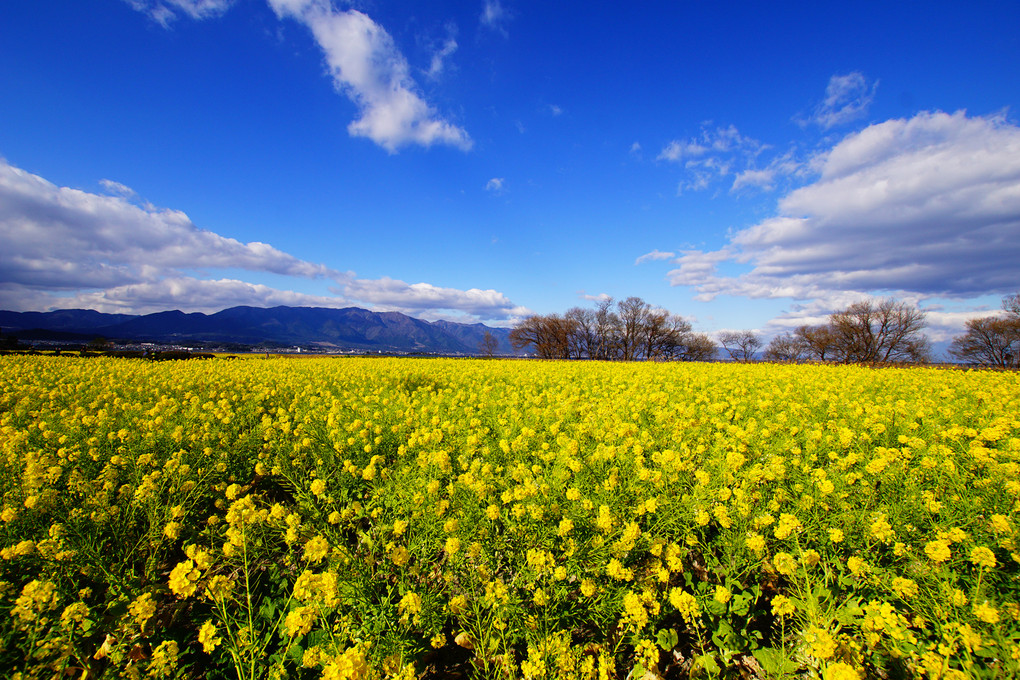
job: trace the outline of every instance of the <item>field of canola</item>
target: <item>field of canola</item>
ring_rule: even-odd
[[[1020,504],[1020,374],[919,369],[717,364],[625,364],[393,359],[253,359],[148,363],[134,360],[0,356],[0,675],[13,678],[438,678],[929,677],[1015,677],[1020,675],[1020,557],[1016,519]]]

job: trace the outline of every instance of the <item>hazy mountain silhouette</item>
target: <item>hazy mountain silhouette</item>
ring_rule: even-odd
[[[188,342],[258,344],[272,343],[292,346],[408,352],[477,354],[480,341],[488,330],[499,342],[498,353],[510,353],[509,330],[477,324],[462,324],[445,321],[427,322],[396,312],[376,312],[354,307],[343,309],[281,306],[270,308],[238,306],[212,314],[167,311],[144,315],[106,314],[90,310],[60,310],[49,312],[22,312],[0,311],[0,326],[5,334],[16,335],[25,339],[91,339],[99,335],[108,339],[181,344]]]

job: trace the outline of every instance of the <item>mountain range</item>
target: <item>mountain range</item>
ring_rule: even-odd
[[[512,354],[508,329],[443,321],[428,322],[396,312],[379,312],[353,307],[343,309],[281,306],[270,308],[239,306],[211,314],[166,311],[143,315],[107,314],[91,310],[71,309],[42,312],[0,311],[0,331],[24,341],[37,340],[88,342],[100,337],[108,340],[182,345],[197,344],[208,346],[219,344],[298,347],[328,351],[368,351],[481,355],[479,345],[487,331],[498,340],[497,354]]]

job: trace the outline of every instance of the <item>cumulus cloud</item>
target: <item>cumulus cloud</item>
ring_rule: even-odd
[[[825,99],[819,103],[809,117],[796,119],[801,125],[814,124],[826,130],[847,124],[864,116],[873,100],[878,86],[878,81],[869,83],[866,77],[857,71],[844,75],[833,75],[827,85]]]
[[[42,178],[0,160],[0,238],[6,246],[0,252],[0,282],[57,289],[104,288],[148,281],[184,269],[209,268],[237,268],[292,276],[343,278],[343,274],[325,266],[304,261],[261,242],[245,243],[197,228],[183,211],[137,206],[118,196],[106,196],[55,185]]]
[[[835,295],[887,291],[927,297],[964,297],[1011,292],[1020,286],[1020,142],[1020,129],[1001,116],[969,117],[964,113],[923,112],[909,119],[895,119],[871,126],[842,140],[821,159],[818,179],[787,194],[778,203],[778,214],[732,235],[728,244],[716,251],[684,251],[667,277],[674,285],[693,286],[704,301],[721,294],[761,298],[830,299]],[[720,276],[717,266],[725,262],[745,265],[751,270],[739,276]]]
[[[60,299],[63,307],[91,309],[108,313],[126,313],[145,314],[174,309],[190,312],[214,313],[230,307],[242,305],[260,307],[285,306],[309,306],[338,308],[351,306],[351,302],[339,296],[317,296],[279,289],[234,279],[200,279],[193,277],[182,276],[121,286],[98,291],[83,291]]]
[[[504,188],[505,182],[505,178],[496,177],[489,179],[485,186],[486,191],[497,193],[501,193]]]
[[[155,21],[166,27],[181,15],[185,15],[193,19],[201,19],[221,15],[233,4],[235,0],[126,0],[127,3],[135,9],[146,14]]]
[[[509,320],[528,313],[496,290],[442,288],[426,283],[409,284],[393,279],[356,279],[352,272],[343,272],[297,258],[262,242],[245,243],[199,228],[181,211],[134,204],[122,195],[101,195],[56,185],[0,159],[0,272],[0,308],[22,311],[61,308],[88,308],[106,312],[146,313],[168,309],[210,312],[238,305],[264,306],[283,305],[337,307],[360,303],[419,316],[435,316],[451,310],[471,320]],[[337,289],[335,295],[311,295],[230,278],[214,278],[201,272],[222,269],[247,271],[329,282]],[[100,182],[110,192],[135,196],[122,183]]]
[[[347,125],[350,135],[367,137],[392,153],[405,146],[415,144],[427,147],[433,144],[446,144],[465,150],[471,149],[472,140],[465,130],[445,120],[421,97],[409,72],[408,63],[386,30],[365,14],[356,10],[338,11],[329,0],[268,0],[279,18],[290,17],[307,26],[324,54],[326,64],[338,90],[351,98],[360,110],[360,118]]]

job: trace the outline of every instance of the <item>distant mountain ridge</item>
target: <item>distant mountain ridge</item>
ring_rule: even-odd
[[[446,321],[427,322],[396,312],[377,312],[355,307],[338,309],[332,308],[279,306],[271,308],[237,306],[213,314],[187,313],[175,310],[142,315],[106,314],[92,310],[72,309],[43,312],[0,311],[0,328],[5,335],[14,335],[24,339],[80,340],[86,342],[98,336],[113,340],[175,344],[202,343],[229,343],[251,345],[271,344],[330,350],[360,350],[416,353],[480,354],[479,344],[488,330],[499,342],[497,354],[510,354],[509,329],[488,327],[482,324],[463,324]]]

